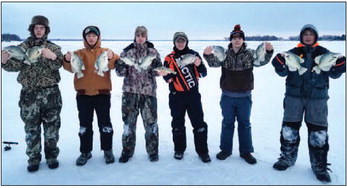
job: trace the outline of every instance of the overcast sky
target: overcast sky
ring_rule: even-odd
[[[11,33],[19,35],[22,38],[26,38],[30,35],[27,29],[33,15],[45,15],[50,21],[51,32],[49,38],[57,38],[80,39],[82,30],[89,25],[97,25],[101,30],[102,38],[107,39],[133,39],[136,26],[143,25],[149,29],[149,40],[171,39],[175,31],[185,31],[190,39],[222,39],[230,34],[235,24],[240,24],[246,35],[273,35],[284,37],[298,35],[301,28],[304,24],[310,23],[315,25],[321,35],[326,34],[333,34],[340,35],[345,34],[345,2],[326,3],[322,2],[310,3],[300,3],[296,2],[280,3],[240,3],[226,2],[222,3],[206,2],[188,3],[184,2],[176,3],[163,2],[157,3],[120,2],[108,3],[85,3],[81,2],[69,3],[58,2],[36,3],[26,3],[2,2],[2,33]]]

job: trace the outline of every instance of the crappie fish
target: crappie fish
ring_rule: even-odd
[[[134,66],[138,71],[141,71],[141,69],[139,65],[135,63],[135,59],[129,57],[125,57],[120,59],[126,64],[130,66]]]
[[[222,46],[212,46],[212,53],[215,54],[213,55],[217,57],[220,62],[224,61],[226,57],[225,50]]]
[[[8,46],[3,49],[5,51],[10,54],[10,57],[12,57],[16,59],[21,61],[25,59],[26,59],[25,52],[25,50],[21,47],[13,45],[9,46]]]
[[[254,65],[260,66],[261,62],[265,61],[265,57],[266,51],[265,46],[265,42],[262,42],[257,48],[254,53],[254,56],[253,56],[255,60],[254,63]]]
[[[289,71],[295,72],[294,71],[298,70],[299,74],[300,75],[304,74],[307,70],[307,68],[302,67],[300,64],[304,62],[304,60],[298,56],[293,53],[288,51],[289,52],[283,52],[284,56],[286,62],[284,62],[288,65]]]
[[[43,47],[41,46],[35,46],[29,49],[28,50],[26,53],[27,58],[30,62],[31,63],[35,63],[37,62],[39,57],[41,56]]]
[[[176,72],[169,68],[163,66],[161,67],[156,68],[153,70],[160,72],[164,72],[170,74],[170,73],[173,74],[178,74]]]
[[[95,63],[95,69],[97,70],[97,74],[101,76],[104,76],[104,73],[102,72],[105,72],[109,70],[108,65],[108,59],[107,55],[108,51],[105,51],[101,53],[98,57]]]
[[[149,55],[141,59],[140,60],[139,65],[142,70],[147,70],[147,69],[151,64],[154,59],[156,59],[156,56],[154,55]]]
[[[130,66],[134,66],[135,64],[135,60],[133,58],[127,57],[121,58],[121,60],[126,64]]]
[[[192,64],[196,59],[198,57],[192,54],[186,54],[186,56],[185,54],[181,60],[177,62],[180,67],[183,67],[187,65]]]
[[[320,74],[321,71],[329,71],[331,67],[335,65],[338,58],[342,56],[341,54],[337,53],[327,52],[329,53],[326,53],[316,57],[315,60],[315,61],[317,65],[314,68],[313,66],[313,71],[314,71],[318,74]]]
[[[77,73],[77,77],[78,79],[84,76],[84,73],[83,75],[82,70],[85,70],[85,68],[84,64],[82,60],[77,54],[73,52],[71,58],[71,68],[73,73]]]

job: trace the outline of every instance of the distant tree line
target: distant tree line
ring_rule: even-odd
[[[3,37],[1,37],[1,41],[20,41],[21,40],[19,36],[15,34],[10,34],[6,33],[8,34],[4,34],[0,35]]]
[[[299,36],[291,36],[287,38],[289,39],[285,39],[281,37],[279,37],[266,35],[264,36],[246,36],[245,39],[247,41],[281,41],[285,40],[294,41],[299,41]],[[340,36],[336,35],[327,35],[319,36],[319,39],[317,40],[334,41],[345,41],[346,39],[346,38],[345,34],[344,34]],[[224,37],[226,38],[224,39],[229,41],[229,37]]]

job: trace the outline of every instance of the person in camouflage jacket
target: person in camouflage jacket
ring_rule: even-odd
[[[252,142],[251,127],[250,119],[252,103],[252,97],[251,93],[254,88],[254,84],[253,67],[265,66],[271,59],[273,52],[273,46],[269,43],[265,43],[264,48],[265,48],[264,61],[259,61],[259,65],[255,63],[256,59],[254,55],[257,51],[246,48],[245,37],[244,33],[241,29],[240,25],[235,25],[234,29],[230,34],[230,43],[228,48],[225,53],[226,57],[222,62],[212,53],[212,47],[207,47],[204,51],[204,57],[210,67],[221,67],[222,74],[220,80],[220,86],[222,90],[222,94],[220,104],[222,111],[223,120],[222,121],[222,126],[220,146],[221,151],[215,156],[220,160],[224,160],[232,154],[234,129],[235,128],[234,123],[236,119],[238,122],[239,151],[241,159],[243,157],[248,164],[255,164],[257,161],[251,154],[254,150]]]
[[[124,49],[120,55],[121,59],[116,62],[116,72],[118,76],[124,76],[122,103],[122,117],[124,124],[124,131],[122,137],[123,150],[119,162],[125,163],[132,157],[135,149],[137,116],[141,113],[145,130],[146,148],[150,161],[154,162],[158,160],[158,139],[159,135],[157,121],[157,105],[156,90],[157,86],[155,77],[160,75],[153,69],[162,66],[160,56],[152,43],[148,41],[147,29],[143,26],[138,26],[136,29],[134,42]],[[149,65],[144,65],[142,60],[150,56],[154,58]],[[126,58],[133,61],[129,63],[124,62]]]
[[[26,153],[29,157],[27,171],[33,172],[38,170],[41,159],[41,123],[43,124],[44,134],[44,149],[46,161],[50,169],[54,169],[58,167],[59,163],[57,159],[59,152],[57,145],[59,137],[59,129],[61,125],[60,114],[62,106],[62,99],[58,84],[60,80],[59,68],[61,68],[63,60],[63,55],[59,46],[47,40],[47,37],[50,31],[49,22],[47,18],[43,16],[34,16],[28,30],[30,31],[31,36],[22,43],[18,45],[27,51],[36,46],[43,47],[42,53],[38,58],[37,62],[28,65],[21,61],[10,57],[10,54],[4,51],[2,53],[2,68],[7,71],[12,72],[19,72],[17,80],[22,86],[20,97],[19,106],[21,110],[20,115],[25,124],[26,140],[27,146]]]

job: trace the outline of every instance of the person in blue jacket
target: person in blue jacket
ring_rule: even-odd
[[[345,56],[338,57],[336,61],[328,71],[321,71],[319,73],[313,69],[318,62],[315,62],[315,58],[321,55],[329,53],[329,50],[323,47],[318,44],[318,32],[314,25],[307,24],[300,30],[300,43],[294,49],[288,50],[303,59],[302,67],[308,70],[301,75],[296,71],[289,71],[288,64],[282,54],[277,54],[272,62],[277,74],[286,78],[286,89],[284,101],[284,114],[280,138],[281,147],[280,148],[281,152],[280,157],[273,167],[277,170],[283,171],[294,164],[297,158],[298,149],[300,140],[299,131],[303,118],[308,128],[308,144],[311,167],[317,179],[323,182],[332,182],[328,170],[327,156],[329,148],[328,139],[328,124],[327,120],[328,112],[328,107],[327,102],[329,98],[328,94],[329,84],[329,77],[335,79],[339,78],[346,71]]]

